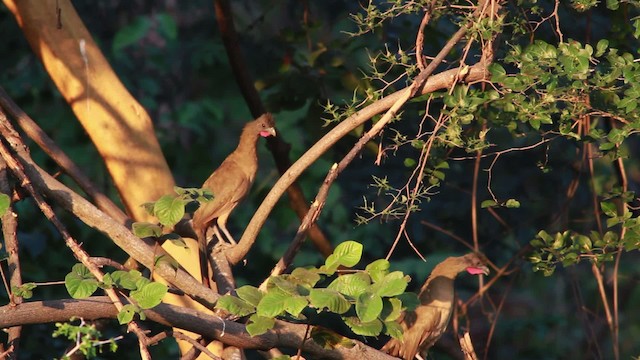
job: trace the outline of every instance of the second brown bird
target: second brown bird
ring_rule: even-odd
[[[405,312],[398,321],[403,329],[403,335],[402,340],[392,339],[381,349],[393,356],[400,357],[406,360],[412,360],[418,354],[423,354],[437,341],[447,328],[451,315],[454,299],[454,280],[459,273],[465,271],[474,275],[482,274],[486,275],[490,272],[477,255],[473,254],[457,257],[449,257],[434,267],[429,277],[421,288],[419,295],[420,304],[415,310]]]

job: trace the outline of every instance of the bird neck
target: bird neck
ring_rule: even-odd
[[[259,135],[247,128],[245,128],[242,133],[240,138],[239,143],[235,151],[237,153],[241,153],[246,156],[251,155],[256,156],[256,147]]]
[[[427,295],[423,300],[421,296],[421,302],[424,301],[430,303],[433,301],[444,302],[452,302],[454,297],[454,279],[449,277],[443,276],[435,276],[431,275],[421,290],[421,293]]]

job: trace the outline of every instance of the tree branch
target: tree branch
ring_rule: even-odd
[[[161,304],[151,309],[144,311],[147,319],[163,325],[179,328],[200,334],[206,337],[217,339],[223,343],[245,349],[268,350],[275,347],[285,347],[293,349],[297,349],[302,342],[307,326],[303,324],[292,324],[277,320],[276,328],[264,334],[252,337],[247,333],[244,325],[190,309],[167,304]],[[116,318],[117,312],[107,296],[102,296],[79,300],[75,299],[27,302],[15,307],[7,306],[0,307],[0,327],[4,328],[17,325],[38,324],[50,322],[68,321],[69,317],[76,316],[88,320],[93,320],[103,318]],[[337,346],[333,349],[326,349],[310,339],[304,342],[303,350],[309,354],[311,358],[352,360],[373,359],[396,359],[356,340],[350,340],[352,347]]]

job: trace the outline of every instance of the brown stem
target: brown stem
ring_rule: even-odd
[[[430,4],[426,8],[420,25],[418,31],[416,39],[416,62],[420,70],[422,70],[427,66],[424,62],[423,54],[424,42],[424,31],[427,25],[430,21],[433,9],[436,1],[432,0]]]
[[[23,302],[23,298],[14,296],[12,288],[22,286],[21,267],[18,249],[17,226],[18,228],[17,216],[11,204],[2,217],[2,233],[4,242],[5,250],[8,255],[7,263],[8,267],[9,287],[7,291],[11,305],[16,305]],[[14,326],[7,329],[8,337],[7,342],[8,348],[13,350],[6,355],[6,360],[12,360],[17,359],[18,355],[22,326]],[[0,158],[0,192],[10,196],[12,192],[11,186],[9,185],[7,165],[5,161]],[[2,276],[6,283],[3,272]]]

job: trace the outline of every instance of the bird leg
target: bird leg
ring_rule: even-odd
[[[224,233],[226,235],[227,239],[230,244],[237,245],[237,243],[235,240],[226,228],[227,227],[223,225],[225,224],[221,224],[219,227]],[[218,228],[217,226],[216,228]]]
[[[226,222],[228,218],[229,214],[230,213],[224,213],[217,218],[214,225],[216,230],[215,230],[219,240],[224,241],[219,231],[220,229],[225,235],[228,243],[233,245],[237,245],[237,243],[226,227]]]

